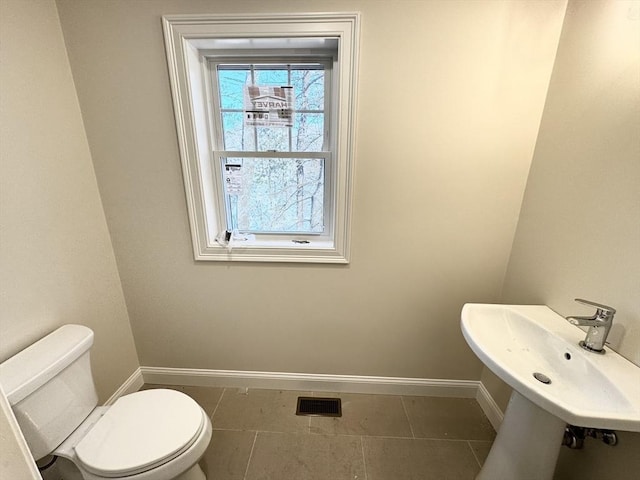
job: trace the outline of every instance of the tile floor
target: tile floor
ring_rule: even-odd
[[[188,387],[162,387],[180,390],[193,397],[211,417],[213,428],[212,442],[200,463],[209,480],[436,480],[474,480],[496,434],[474,399],[404,396],[319,393],[315,396],[339,396],[342,400],[342,418],[295,416],[297,396],[314,396],[313,392],[226,388]],[[157,385],[146,385],[142,388],[157,388]]]

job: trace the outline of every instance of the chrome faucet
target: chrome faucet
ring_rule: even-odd
[[[612,325],[614,315],[617,311],[611,307],[582,299],[576,298],[575,301],[582,304],[596,308],[596,313],[591,316],[569,316],[565,318],[572,324],[580,326],[589,326],[584,342],[580,340],[579,345],[583,348],[594,353],[605,354],[604,345]]]

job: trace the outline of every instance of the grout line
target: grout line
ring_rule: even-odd
[[[228,388],[223,388],[223,390],[213,411],[210,418],[213,422],[213,418],[218,408],[227,389]]]
[[[368,478],[367,468],[364,447],[364,437],[360,436],[361,449],[363,462],[364,475],[364,479],[367,480]]]
[[[233,428],[223,428],[214,426],[212,427],[213,431],[217,431],[236,432],[241,432],[254,431],[252,432],[258,431],[253,429]]]
[[[463,439],[441,438],[430,437],[428,438],[418,437],[414,438],[410,437],[403,437],[384,435],[360,435],[364,438],[384,439],[389,440],[408,440],[438,442],[453,442],[451,443],[460,442],[469,442],[469,440]],[[359,435],[353,434],[340,434],[334,436],[357,436]]]
[[[373,438],[392,439],[415,440],[423,440],[421,439],[415,439],[411,437],[402,436],[380,435],[375,435],[352,433],[329,433],[323,432],[317,433],[313,432],[308,435],[316,436],[333,437],[352,437]]]
[[[312,417],[310,414],[308,417],[308,428],[307,433],[310,434],[311,434],[311,423]],[[315,397],[316,395],[317,394],[313,391],[311,391],[310,394],[311,397]]]
[[[415,440],[424,440],[433,441],[454,442],[461,442],[480,441],[485,441],[483,440],[472,440],[461,438],[448,438],[428,437],[416,437]]]
[[[250,466],[255,446],[257,440],[258,432],[256,431],[248,460],[246,469],[244,475],[243,480],[246,480]]]
[[[484,442],[484,440],[473,440],[448,438],[426,437],[416,437],[416,438],[404,436],[380,435],[360,434],[354,433],[350,434],[346,433],[326,433],[322,432],[318,433],[307,433],[300,431],[284,431],[270,430],[254,429],[232,428],[223,428],[214,426],[213,431],[221,431],[244,432],[249,431],[266,434],[291,435],[306,435],[324,437],[346,437],[350,438],[359,437],[363,439],[371,438],[375,439],[396,440],[405,440],[428,441],[459,443],[460,442],[464,442],[468,443],[472,441]]]
[[[408,414],[408,413],[403,396],[400,396],[401,403],[403,407],[403,410],[407,419],[411,432],[413,438],[415,439],[416,437],[413,429],[411,420]]]
[[[471,445],[471,441],[467,439],[467,443],[474,457],[480,468],[482,468],[482,464],[479,459]]]

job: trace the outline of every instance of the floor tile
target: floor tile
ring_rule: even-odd
[[[463,441],[419,439],[408,439],[363,437],[367,480],[473,480],[478,473],[480,468],[467,442]]]
[[[341,398],[342,408],[342,417],[311,417],[311,433],[403,437],[412,437],[411,429],[403,406],[401,397],[397,396],[356,394],[339,394],[322,394],[322,396]]]
[[[299,434],[289,434],[265,432],[258,432],[246,479],[248,480],[365,480],[361,438],[353,436],[334,436]]]
[[[298,396],[310,396],[309,392],[250,389],[245,393],[232,389],[226,389],[213,416],[212,422],[215,429],[228,429],[295,433],[300,432],[308,433],[309,418],[295,415]]]
[[[225,388],[185,386],[181,388],[183,392],[190,396],[200,404],[207,414],[211,417],[215,409]]]
[[[212,436],[211,442],[204,456],[200,461],[200,465],[208,479],[217,480],[243,480],[245,475],[255,438],[256,432],[246,431],[236,431],[214,430]]]
[[[487,458],[493,442],[489,441],[470,441],[468,442],[478,461],[481,466],[483,465]]]
[[[141,390],[156,388],[165,388],[180,391],[188,395],[196,401],[203,409],[210,418],[212,415],[224,390],[223,388],[213,387],[185,386],[173,386],[149,384],[144,384]]]
[[[470,440],[493,440],[496,433],[475,399],[466,398],[424,397],[404,396],[403,399],[415,438],[457,439]]]
[[[216,480],[313,480],[317,479],[344,480],[462,480],[473,479],[486,459],[496,434],[475,399],[352,394],[336,394],[273,390],[151,385],[146,384],[142,388],[170,388],[184,392],[194,398],[212,418],[214,430],[211,442],[200,463],[208,478]],[[342,399],[343,416],[338,418],[295,416],[297,396],[338,397]]]

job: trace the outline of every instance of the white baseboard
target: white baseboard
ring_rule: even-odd
[[[475,397],[486,416],[497,432],[504,418],[504,414],[482,382],[479,382],[479,386]]]
[[[464,398],[477,398],[477,393],[480,385],[480,381],[364,376],[316,374],[246,371],[144,367],[140,367],[145,383],[165,385],[180,385],[222,387],[255,388],[346,393],[358,393],[455,397]]]
[[[137,368],[132,374],[105,403],[104,406],[109,406],[113,404],[118,398],[124,395],[132,393],[137,391],[141,388],[144,383],[143,376],[141,370],[141,368]]]
[[[104,405],[111,405],[119,397],[139,390],[145,384],[247,388],[258,388],[323,392],[431,396],[466,398],[475,398],[492,425],[497,432],[505,415],[481,381],[367,376],[315,374],[197,369],[150,367],[142,366],[135,371],[107,401]]]

